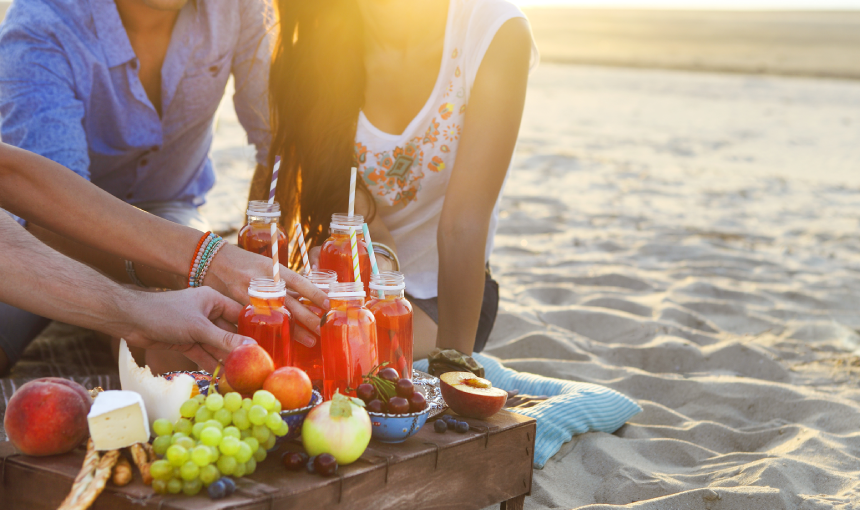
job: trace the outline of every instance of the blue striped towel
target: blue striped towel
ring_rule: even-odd
[[[521,409],[514,408],[509,410],[536,419],[536,431],[534,465],[539,470],[561,448],[562,444],[571,440],[574,435],[591,431],[614,432],[632,417],[643,410],[637,403],[617,391],[595,384],[574,382],[514,371],[504,367],[496,357],[475,353],[472,357],[484,366],[486,379],[490,380],[494,386],[507,391],[519,390],[521,394],[534,396],[543,395],[550,396],[548,400],[531,408]],[[414,362],[414,369],[425,371],[429,369],[427,359]]]

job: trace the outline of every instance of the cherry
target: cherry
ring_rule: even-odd
[[[401,397],[408,399],[414,392],[414,386],[411,380],[404,378],[397,380],[395,387],[396,394]]]
[[[356,391],[358,397],[366,403],[368,403],[372,400],[376,398],[376,393],[375,389],[372,385],[368,383],[364,383],[359,385]]]
[[[393,397],[389,399],[388,408],[390,414],[405,414],[409,413],[409,401],[404,398],[400,397]]]
[[[419,392],[415,392],[408,398],[409,404],[409,410],[411,413],[423,411],[427,406],[426,400],[424,396]]]
[[[387,408],[386,404],[382,401],[378,399],[374,399],[367,403],[367,408],[365,409],[369,412],[378,413],[387,414]]]
[[[399,374],[397,372],[395,368],[388,367],[379,371],[377,375],[382,379],[389,381],[396,384],[399,378]]]
[[[331,476],[337,473],[338,465],[334,456],[328,453],[324,453],[317,456],[314,461],[314,468],[317,473],[324,476]]]
[[[287,452],[282,455],[281,459],[284,466],[287,470],[296,471],[302,468],[308,462],[308,455],[302,452]]]

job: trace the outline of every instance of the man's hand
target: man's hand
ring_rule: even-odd
[[[252,339],[236,334],[235,324],[242,309],[241,305],[212,289],[203,287],[178,291],[152,293],[148,292],[131,291],[130,305],[127,311],[131,319],[127,326],[128,332],[122,335],[130,345],[147,349],[164,349],[180,352],[206,370],[212,372],[220,360],[224,360],[232,349],[244,343],[256,343]]]

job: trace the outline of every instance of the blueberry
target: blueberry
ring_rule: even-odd
[[[219,499],[224,498],[227,494],[226,490],[226,486],[223,482],[223,478],[216,481],[209,485],[208,490],[209,497],[212,499]]]
[[[220,478],[220,482],[224,484],[226,491],[227,496],[231,495],[235,492],[236,488],[236,484],[231,478],[225,477]]]
[[[306,464],[306,468],[307,472],[312,474],[316,472],[314,466],[314,462],[316,458],[316,456],[312,456],[311,458],[310,456]]]
[[[463,421],[460,421],[456,423],[456,431],[459,433],[465,433],[469,431],[469,424]]]
[[[444,413],[441,417],[442,420],[446,422],[446,423],[452,419],[453,419],[453,416],[445,414]]]
[[[447,426],[449,430],[454,430],[456,426],[457,422],[457,420],[452,418],[447,421]]]
[[[439,433],[443,433],[447,431],[448,427],[444,420],[437,420],[434,424],[434,428],[435,432]]]

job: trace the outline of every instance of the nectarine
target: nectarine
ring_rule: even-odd
[[[504,405],[507,400],[508,395],[506,391],[492,387],[490,381],[479,377],[469,372],[450,372],[440,375],[440,387],[443,399],[453,411],[462,416],[480,419],[488,418],[498,412]]]
[[[49,378],[30,381],[19,388],[10,399],[5,413],[4,426],[9,439],[18,450],[27,455],[39,456],[59,454],[70,451],[82,442],[88,435],[87,417],[92,401],[89,395],[83,387],[71,381]]]
[[[224,364],[225,376],[230,386],[236,391],[243,394],[250,394],[262,388],[265,380],[275,369],[273,361],[269,354],[261,346],[254,344],[247,344],[234,348],[228,356]]]
[[[294,367],[281,367],[270,374],[266,379],[263,385],[263,389],[269,391],[280,401],[283,410],[289,410],[298,409],[307,406],[310,401],[313,389],[311,381],[307,374],[301,369]]]

